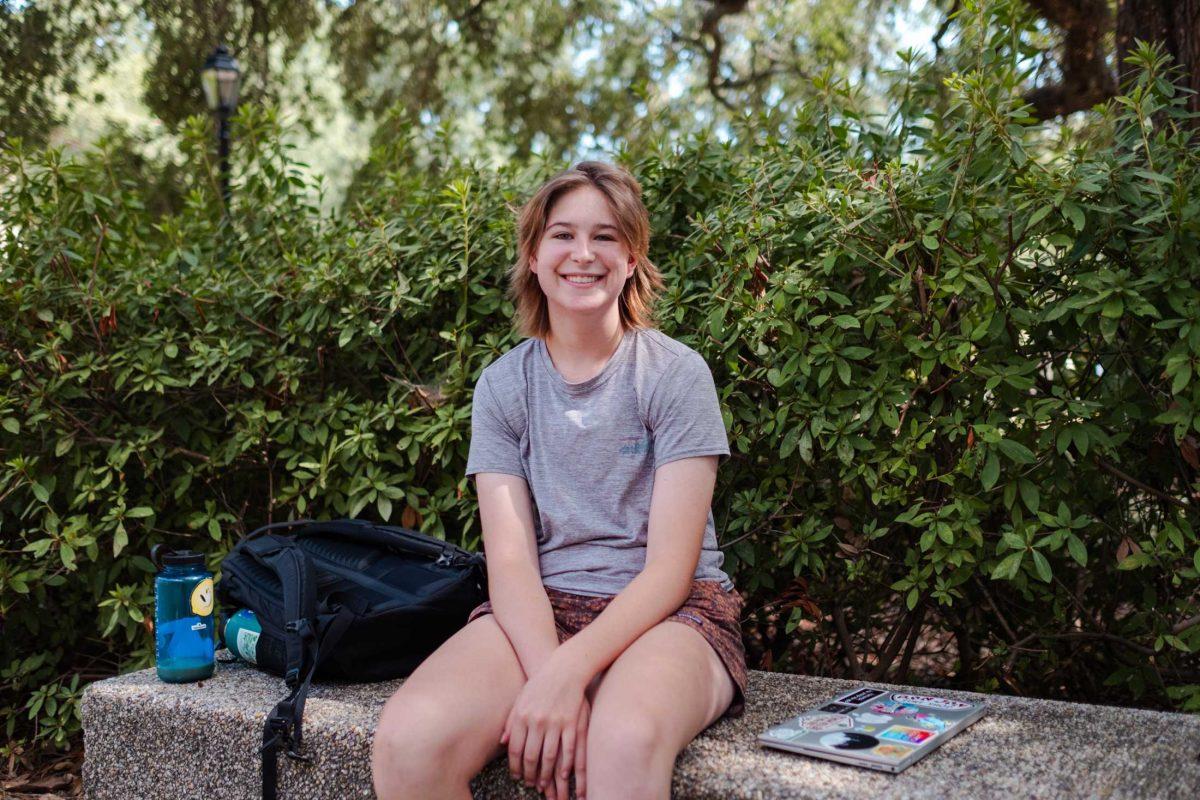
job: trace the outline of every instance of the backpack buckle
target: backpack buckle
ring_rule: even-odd
[[[291,721],[281,717],[272,716],[267,719],[266,726],[267,730],[272,731],[273,735],[263,744],[257,753],[260,755],[270,747],[276,746],[281,740],[286,738],[290,739],[289,734],[291,726]],[[291,748],[291,744],[289,740],[289,751]]]
[[[311,764],[315,763],[313,758],[311,757],[300,754],[295,748],[295,744],[289,741],[289,746],[285,751],[285,755],[289,758],[295,761],[300,761],[311,765]]]
[[[302,617],[285,623],[284,629],[286,632],[297,633],[303,641],[315,638],[315,631],[307,618]]]

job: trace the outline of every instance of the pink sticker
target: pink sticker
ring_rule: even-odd
[[[944,710],[965,710],[971,707],[970,703],[951,699],[931,696],[907,694],[894,694],[893,699],[897,702],[914,704]]]
[[[893,726],[879,734],[879,738],[903,742],[913,744],[920,744],[937,735],[930,731],[921,729],[903,726]]]

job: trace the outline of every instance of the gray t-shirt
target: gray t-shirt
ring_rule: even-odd
[[[654,329],[628,330],[601,372],[583,383],[567,383],[556,370],[541,338],[526,339],[483,370],[475,388],[467,475],[495,471],[525,478],[531,493],[541,573],[545,586],[573,593],[600,596],[617,594],[644,568],[649,514],[655,468],[669,462],[701,455],[730,455],[712,373],[698,352]],[[710,507],[695,579],[719,581],[728,590],[733,583],[721,569],[722,561]]]

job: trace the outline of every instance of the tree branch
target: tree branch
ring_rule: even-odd
[[[1194,510],[1194,506],[1153,487],[1125,473],[1104,459],[1097,456],[1095,460],[1098,466],[1115,477],[1147,492],[1159,499],[1189,511]]]

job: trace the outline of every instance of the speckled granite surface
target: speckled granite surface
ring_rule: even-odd
[[[876,798],[1011,797],[1040,798],[1195,798],[1200,796],[1200,716],[951,692],[947,696],[987,700],[990,714],[923,761],[897,776],[761,749],[754,743],[758,732],[821,698],[854,685],[843,681],[753,671],[745,716],[713,726],[680,754],[672,796],[699,800]],[[266,714],[283,694],[283,681],[239,664],[221,664],[213,678],[200,683],[165,684],[150,669],[91,684],[84,695],[85,794],[93,800],[140,798],[242,799],[259,797],[261,727]],[[401,681],[369,684],[314,684],[305,712],[305,750],[318,762],[311,766],[280,757],[280,800],[371,798],[370,739],[383,704]],[[513,782],[499,761],[475,780],[476,798],[536,797]]]

